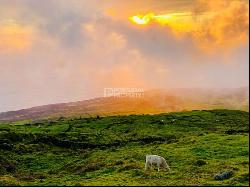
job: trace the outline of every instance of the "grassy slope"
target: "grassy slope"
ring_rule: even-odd
[[[249,113],[240,111],[220,110],[198,111],[174,113],[155,115],[141,115],[119,116],[100,118],[64,119],[40,123],[23,123],[1,124],[0,129],[1,148],[0,159],[0,185],[249,185],[248,179],[249,161],[248,139],[249,123],[248,119]],[[156,154],[165,157],[171,168],[171,172],[144,171],[145,154]],[[212,175],[231,169],[234,173],[232,178],[221,181],[215,181]],[[5,146],[12,146],[11,150]],[[202,165],[203,160],[206,164]]]

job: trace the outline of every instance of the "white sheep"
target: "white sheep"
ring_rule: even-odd
[[[160,170],[161,165],[164,168],[169,170],[170,172],[170,167],[168,165],[166,161],[163,157],[156,155],[146,155],[145,171],[146,169],[147,171],[148,167],[152,168],[153,164],[156,164],[158,168],[158,173]]]

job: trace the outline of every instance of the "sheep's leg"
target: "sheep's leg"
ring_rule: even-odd
[[[166,170],[167,171],[171,172],[170,171],[170,169],[167,165]]]
[[[169,166],[168,165],[167,167],[170,172],[171,170]]]
[[[168,164],[166,164],[166,168],[167,168],[169,172],[170,170],[170,168]]]
[[[158,171],[159,173],[160,169],[160,165],[161,164],[157,163]]]
[[[170,171],[170,168],[166,161],[162,162],[165,164],[163,164],[165,169],[166,170]]]
[[[145,170],[149,169],[148,168],[148,163],[146,161],[145,166]]]

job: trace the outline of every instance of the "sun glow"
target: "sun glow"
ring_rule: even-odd
[[[137,15],[130,17],[129,18],[130,21],[135,24],[140,25],[148,25],[152,23],[156,23],[160,25],[166,25],[170,26],[173,30],[174,31],[179,32],[179,31],[183,32],[187,32],[192,31],[197,28],[196,27],[197,23],[194,22],[193,16],[192,12],[181,12],[177,13],[171,13],[167,14],[157,15],[154,13],[149,13],[145,15]]]
[[[31,46],[33,34],[33,30],[29,27],[28,26],[24,26],[13,23],[8,23],[10,24],[4,24],[0,26],[0,50],[3,51],[24,51],[28,49]]]
[[[182,33],[197,32],[201,26],[207,23],[207,21],[211,19],[215,14],[215,12],[204,12],[200,13],[188,12],[179,12],[164,14],[160,14],[158,15],[155,13],[150,12],[150,13],[143,15],[137,15],[129,17],[129,20],[133,23],[137,25],[150,25],[154,23],[155,23],[162,26],[167,26],[172,29],[172,31],[178,35]]]
[[[145,15],[146,16],[140,15],[130,17],[130,20],[135,23],[141,25],[145,25],[151,22],[152,18],[153,20],[154,18],[155,17],[153,13],[152,13]]]
[[[161,15],[156,15],[153,13],[149,13],[145,15],[138,15],[130,17],[129,18],[131,21],[137,24],[144,25],[148,24],[152,22],[157,22],[162,24],[166,24],[170,22],[176,21],[177,20],[181,18],[179,17],[183,17],[182,20],[183,20],[187,19],[184,17],[189,17],[193,14],[190,12],[182,12],[180,13],[173,13]]]

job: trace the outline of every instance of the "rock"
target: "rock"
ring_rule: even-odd
[[[214,176],[215,181],[216,180],[220,180],[229,179],[231,176],[232,178],[233,172],[231,171],[224,171],[226,172],[219,173],[215,175]]]

